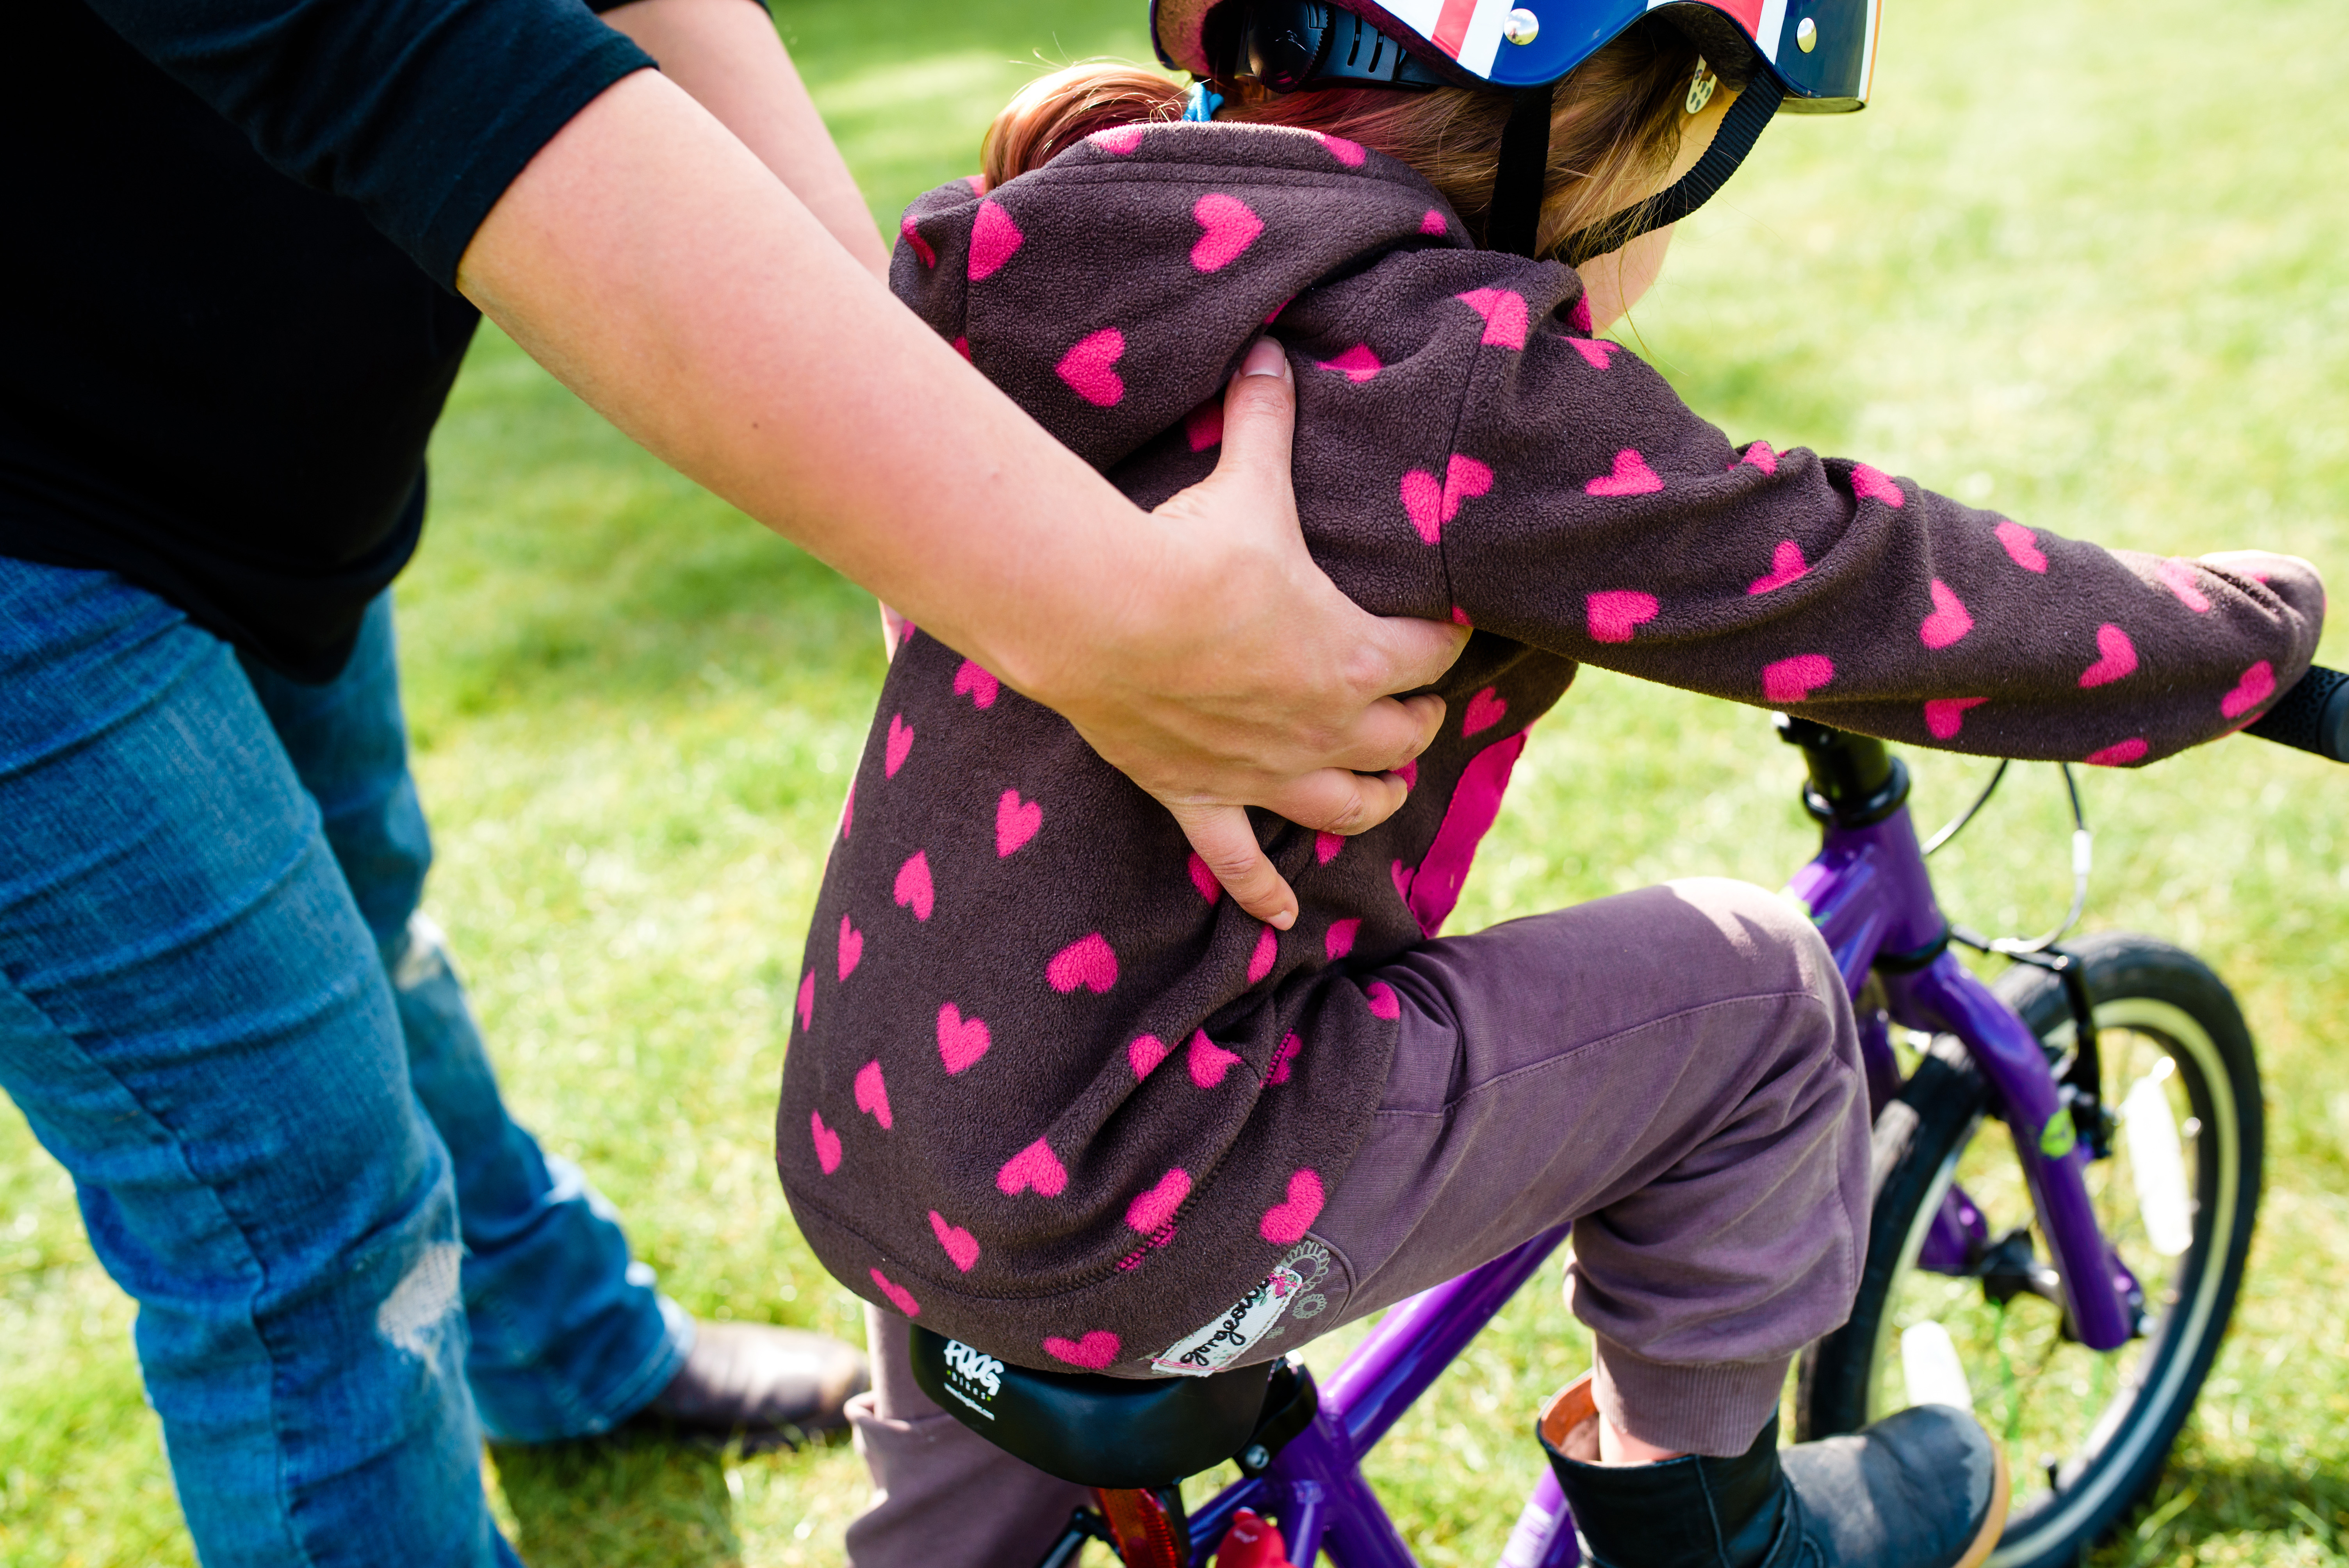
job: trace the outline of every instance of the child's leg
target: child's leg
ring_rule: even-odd
[[[907,1322],[868,1305],[865,1310],[872,1387],[846,1406],[856,1446],[868,1466],[875,1487],[872,1505],[846,1529],[846,1548],[854,1568],[1026,1568],[1040,1559],[1066,1525],[1072,1509],[1089,1500],[1086,1490],[1045,1475],[969,1431],[928,1398],[915,1383],[909,1359]]]
[[[1374,1128],[1314,1228],[1343,1260],[1353,1286],[1338,1318],[1355,1318],[1479,1264],[1563,1218],[1576,1217],[1570,1303],[1597,1336],[1597,1403],[1619,1430],[1668,1451],[1743,1454],[1775,1408],[1791,1355],[1847,1317],[1866,1243],[1868,1129],[1848,998],[1824,944],[1799,909],[1755,887],[1708,878],[1668,884],[1429,944],[1378,973],[1404,1000],[1402,1039]]]

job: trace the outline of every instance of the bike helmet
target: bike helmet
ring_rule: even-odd
[[[1531,255],[1546,176],[1551,98],[1557,81],[1642,19],[1654,15],[1689,36],[1714,68],[1746,84],[1706,153],[1682,180],[1645,205],[1632,228],[1610,231],[1613,244],[1679,220],[1702,204],[1743,161],[1765,122],[1777,112],[1836,113],[1864,108],[1872,75],[1879,0],[1536,0],[1514,6],[1505,0],[1152,0],[1153,41],[1161,62],[1203,80],[1249,81],[1278,94],[1332,87],[1423,90],[1447,85],[1510,94],[1515,101],[1503,135],[1486,239],[1492,248]],[[1692,113],[1710,88],[1692,87]]]

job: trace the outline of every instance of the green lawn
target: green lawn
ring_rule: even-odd
[[[1989,0],[1889,7],[1875,107],[1858,119],[1781,121],[1724,199],[1687,225],[1665,282],[1624,332],[1733,435],[1847,452],[2055,531],[2171,552],[2255,543],[2302,553],[2349,583],[2349,233],[2337,0]],[[520,1117],[595,1174],[668,1289],[695,1312],[856,1332],[857,1310],[791,1233],[769,1161],[771,1099],[819,859],[881,670],[870,600],[636,451],[492,332],[474,352],[435,449],[435,506],[423,554],[401,587],[411,716],[442,856],[429,904],[452,934]],[[2100,868],[2091,922],[2148,931],[2201,950],[2240,991],[2260,1042],[2269,1096],[2270,1183],[2251,1284],[2230,1343],[2154,1506],[2098,1563],[2349,1563],[2349,1064],[2336,1020],[2349,1006],[2349,834],[2333,836],[2349,780],[2308,758],[2239,739],[2141,775],[2096,774],[2086,784]],[[1809,850],[1789,759],[1757,713],[1593,675],[1537,737],[1459,917],[1462,929],[1684,872],[1721,872],[1775,885]],[[0,1116],[0,1563],[122,1565],[191,1562],[127,1340],[131,1307],[90,1259],[66,1181],[12,1112]],[[978,131],[1036,60],[1143,52],[1139,0],[959,5],[775,0],[781,24],[878,212],[975,165]],[[534,1567],[830,1563],[864,1491],[861,1466],[842,1446],[757,1460],[647,1447],[495,1453],[495,1505]],[[1538,1460],[1526,1432],[1535,1400],[1586,1365],[1587,1346],[1547,1280],[1528,1290],[1378,1455],[1373,1472],[1427,1563],[1492,1563]],[[2033,927],[2061,908],[2065,844],[2053,775],[2034,769],[1937,867],[1951,911],[1977,925]],[[1926,819],[1964,799],[1984,765],[1916,758]]]

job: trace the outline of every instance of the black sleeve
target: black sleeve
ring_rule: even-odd
[[[448,286],[477,227],[516,174],[570,119],[615,80],[655,62],[578,0],[86,0],[130,44],[243,131],[267,162],[301,183],[350,199],[429,275]]]

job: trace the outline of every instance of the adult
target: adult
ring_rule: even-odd
[[[1238,900],[1285,924],[1294,902],[1257,848],[1246,805],[1344,831],[1382,820],[1441,715],[1434,699],[1381,697],[1427,683],[1457,650],[1457,631],[1364,616],[1311,567],[1286,491],[1288,387],[1275,376],[1236,385],[1225,466],[1209,483],[1146,515],[1052,442],[886,296],[878,238],[763,12],[745,0],[639,0],[598,16],[571,0],[34,0],[12,18],[24,70],[0,110],[15,164],[0,406],[0,1082],[71,1174],[99,1258],[140,1305],[136,1341],[190,1527],[205,1564],[512,1563],[481,1499],[480,1432],[528,1440],[600,1431],[648,1408],[716,1426],[826,1418],[854,1384],[854,1364],[822,1342],[701,1330],[660,1298],[587,1184],[508,1119],[442,945],[414,913],[429,852],[405,755],[387,588],[418,541],[424,446],[481,309],[650,449],[1051,707],[1172,809]]]

